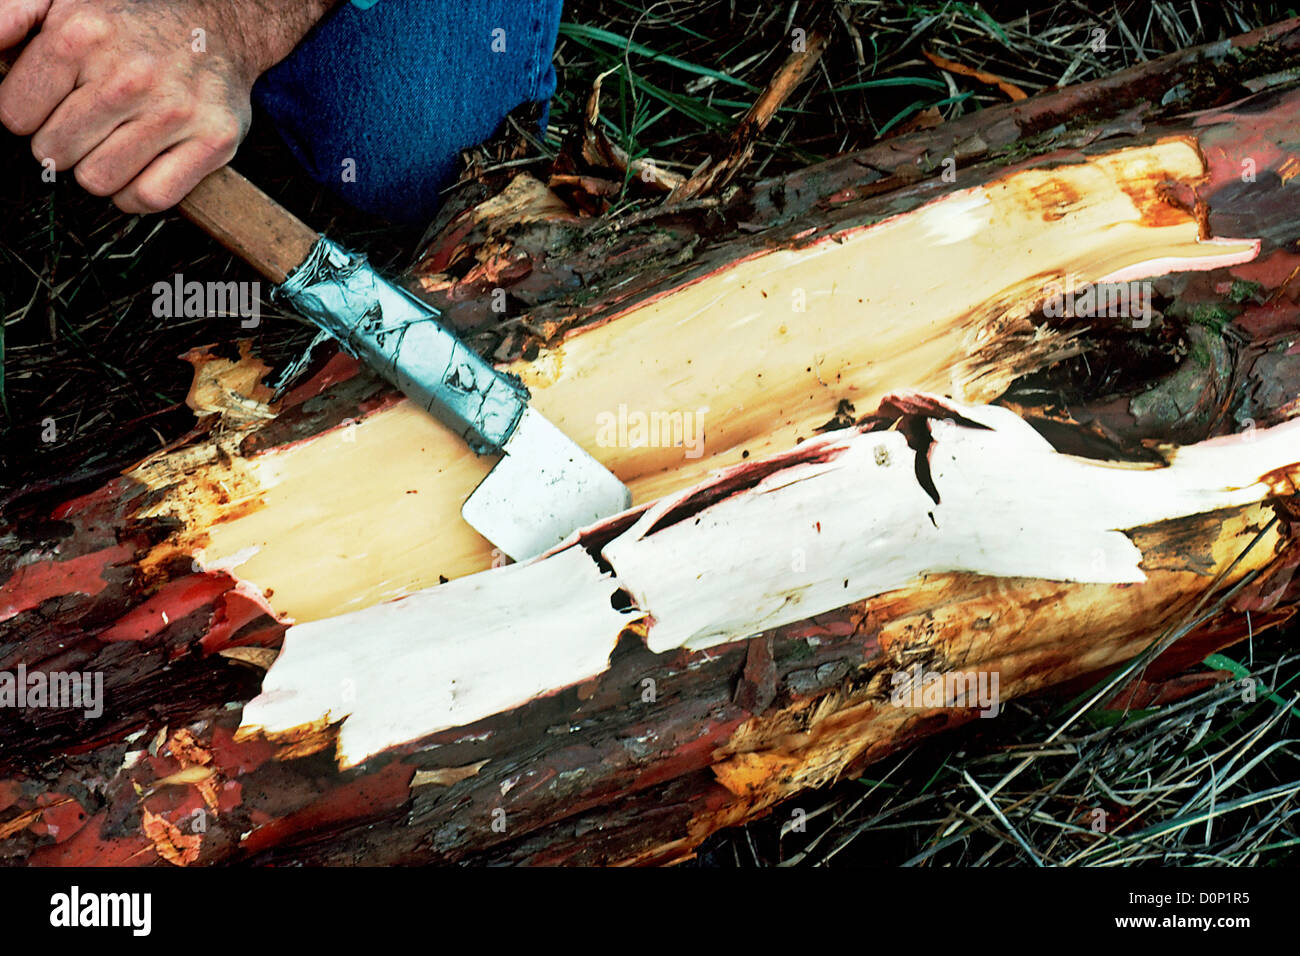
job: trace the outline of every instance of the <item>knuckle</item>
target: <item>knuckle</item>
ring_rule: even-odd
[[[61,168],[60,158],[57,154],[58,146],[50,134],[43,132],[38,132],[30,141],[31,152],[38,162],[44,163],[48,159],[53,159],[57,168]]]
[[[21,101],[16,102],[7,94],[4,87],[0,86],[0,121],[10,132],[20,136],[30,135],[36,132],[40,124],[27,115],[31,111],[26,109]]]
[[[115,101],[131,100],[143,95],[152,86],[155,75],[155,65],[147,58],[133,58],[127,60],[120,65],[106,85],[104,95],[106,100]]]
[[[97,196],[108,196],[114,193],[117,184],[112,181],[102,166],[89,164],[83,162],[74,169],[74,176],[77,181],[87,192]]]
[[[132,215],[137,215],[142,214],[146,211],[140,208],[132,196],[124,192],[115,195],[112,200],[115,206],[124,213]]]
[[[99,11],[88,8],[82,8],[70,15],[61,25],[53,38],[54,50],[55,55],[72,60],[80,59],[106,41],[109,37],[112,28],[109,19]]]
[[[145,182],[137,184],[133,191],[136,207],[141,211],[151,213],[161,212],[169,208],[179,201],[179,197],[172,197],[173,190],[167,184],[157,184]]]
[[[226,115],[211,122],[208,130],[202,138],[204,145],[213,152],[223,153],[233,150],[240,143],[243,131],[242,126],[234,116]]]
[[[185,125],[192,120],[195,112],[191,102],[184,100],[173,100],[159,104],[153,112],[154,121],[158,126],[169,129]]]

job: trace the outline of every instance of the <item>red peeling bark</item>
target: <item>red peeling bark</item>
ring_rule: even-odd
[[[109,583],[104,576],[104,569],[127,562],[133,555],[133,550],[125,544],[61,561],[40,561],[20,567],[11,574],[3,585],[4,603],[0,604],[0,623],[25,612],[37,608],[46,601],[72,594],[88,596],[98,595],[108,587]]]

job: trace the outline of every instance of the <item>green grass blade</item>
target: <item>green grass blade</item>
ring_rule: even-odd
[[[622,52],[629,52],[652,59],[698,76],[708,77],[756,93],[760,91],[758,87],[722,72],[661,53],[604,29],[580,24],[561,23],[560,34],[565,37],[608,45]]]
[[[982,24],[1004,45],[1010,46],[1009,38],[1001,26],[978,4],[971,6],[962,2],[958,2],[953,5],[966,14],[968,18]]]
[[[970,92],[960,94],[934,102],[928,102],[924,100],[917,100],[899,112],[881,127],[877,135],[882,136],[895,125],[914,113],[932,107],[937,107],[963,101],[974,94]]]
[[[1215,653],[1204,658],[1202,663],[1217,670],[1227,670],[1239,681],[1249,678],[1251,674],[1247,668],[1238,662],[1224,655]],[[1280,707],[1284,708],[1288,707],[1288,702],[1282,698],[1274,691],[1268,690],[1265,696]],[[1300,709],[1291,706],[1291,711],[1295,716],[1300,717]]]
[[[942,81],[931,77],[910,76],[886,77],[851,83],[835,87],[837,93],[847,92],[857,90],[901,86],[917,86],[939,90],[947,90],[947,85]]]

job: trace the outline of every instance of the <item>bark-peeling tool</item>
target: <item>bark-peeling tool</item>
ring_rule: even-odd
[[[529,405],[529,390],[517,379],[497,371],[436,321],[438,311],[377,274],[362,255],[351,253],[320,236],[305,260],[278,287],[275,294],[334,337],[346,352],[368,365],[420,406],[461,435],[475,453],[504,455],[463,504],[461,514],[470,525],[515,561],[531,558],[564,540],[576,529],[628,508],[632,497],[626,486],[575,442]]]
[[[208,175],[177,207],[184,215],[277,284],[278,294],[424,409],[458,432],[477,454],[504,454],[461,507],[464,520],[515,561],[537,556],[579,528],[630,507],[630,491],[594,458],[528,405],[529,392],[521,382],[500,373],[436,322],[437,310],[377,275],[362,256],[350,253],[316,233],[227,165]],[[6,75],[19,50],[0,51],[0,77]]]

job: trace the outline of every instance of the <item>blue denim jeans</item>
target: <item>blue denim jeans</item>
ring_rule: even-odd
[[[310,175],[352,205],[397,222],[420,224],[432,216],[456,168],[458,153],[491,137],[509,111],[526,102],[548,102],[556,87],[553,59],[562,0],[353,0],[334,11],[287,58],[262,77],[253,89],[254,102],[267,114]]]

